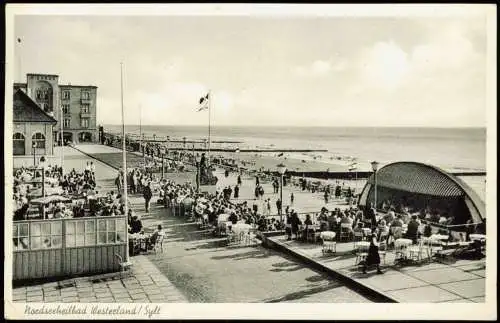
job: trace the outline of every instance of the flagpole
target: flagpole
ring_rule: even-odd
[[[209,90],[208,93],[208,157],[207,155],[208,160],[208,164],[209,166],[211,165],[210,160],[210,156],[211,138],[211,102],[212,98],[211,94],[211,90]]]
[[[123,103],[123,63],[120,63],[121,87],[121,103],[122,125],[122,139],[123,171],[123,191],[125,203],[124,208],[125,216],[128,224],[128,195],[127,176],[126,155],[125,132],[124,106]],[[125,261],[128,262],[129,260],[129,243],[128,230],[126,230],[126,244]]]

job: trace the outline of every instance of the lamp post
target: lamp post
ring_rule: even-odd
[[[200,183],[200,167],[201,157],[196,156],[195,161],[196,159],[196,164],[197,170],[196,175],[197,173],[196,177],[197,193],[199,193]]]
[[[33,142],[32,145],[33,161],[33,167],[36,168],[36,146],[37,146],[36,142]]]
[[[236,153],[237,159],[236,157],[237,161],[236,159],[237,172],[239,175],[240,169],[240,165],[239,167],[240,162],[240,158],[239,153],[240,155],[240,150],[238,146],[235,151]]]
[[[371,162],[373,173],[374,171],[374,207],[376,211],[377,209],[377,171],[379,164],[377,161],[372,161],[374,162]]]
[[[280,182],[280,199],[281,203],[280,214],[280,221],[282,221],[283,215],[283,175],[285,174],[286,170],[286,166],[282,163],[281,163],[277,165],[278,173],[279,171],[281,181]]]
[[[45,163],[45,158],[43,155],[40,159],[39,165],[42,171],[42,179],[41,177],[42,183],[42,197],[45,197]]]
[[[161,174],[161,178],[163,181],[164,177],[164,154],[162,151],[161,158],[161,165],[162,169]]]

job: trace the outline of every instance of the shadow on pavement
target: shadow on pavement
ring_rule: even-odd
[[[302,299],[314,294],[330,290],[336,288],[343,287],[340,284],[331,282],[322,286],[319,286],[313,287],[309,289],[297,292],[295,292],[282,296],[278,298],[265,300],[264,300],[260,302],[267,303],[275,303],[288,301],[292,301]]]
[[[210,258],[216,260],[228,259],[241,260],[253,258],[259,259],[266,258],[270,256],[271,256],[269,252],[261,250],[253,250],[255,251],[251,251],[243,253],[229,255],[219,256],[214,256]]]

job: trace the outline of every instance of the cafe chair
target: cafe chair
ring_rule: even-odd
[[[414,261],[419,262],[424,259],[423,258],[423,254],[426,253],[424,241],[423,239],[420,239],[417,245],[412,245],[407,248],[408,253],[408,257],[409,259]]]
[[[383,235],[381,234],[378,243],[379,241],[379,252],[378,252],[380,257],[383,262],[384,266],[386,263],[387,243],[386,238],[387,240],[387,235]]]
[[[153,249],[155,252],[156,253],[160,252],[163,253],[164,249],[163,250],[164,235],[158,235],[154,246]]]
[[[364,236],[362,231],[358,231],[356,229],[353,233],[354,247],[355,249],[357,245],[357,242],[362,241],[363,241]]]
[[[340,230],[340,235],[339,240],[342,241],[347,241],[350,239],[351,229],[351,224],[347,223],[341,223]]]
[[[118,254],[115,254],[115,260],[116,258],[120,267],[120,278],[123,278],[124,273],[126,272],[130,272],[131,266],[132,268],[133,263],[129,261],[125,262],[123,260],[122,256]]]
[[[368,248],[362,245],[357,245],[355,248],[356,254],[355,265],[360,265],[364,263],[365,262],[368,255]]]
[[[333,233],[333,237],[331,239],[327,239],[323,238],[323,242],[322,253],[324,254],[328,252],[331,252],[336,253],[336,248],[335,233]]]

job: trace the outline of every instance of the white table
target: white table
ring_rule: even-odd
[[[412,245],[413,241],[410,239],[401,238],[396,240],[395,239],[394,245],[395,243],[395,248],[402,248],[407,247],[411,245]]]
[[[438,234],[434,234],[430,236],[430,239],[435,241],[439,241],[448,240],[449,238],[449,236],[445,235]]]
[[[320,233],[320,238],[323,240],[334,240],[336,235],[336,232],[330,231],[324,231]]]
[[[470,234],[469,236],[470,240],[480,240],[480,241],[482,240],[486,240],[486,235],[482,234]]]

